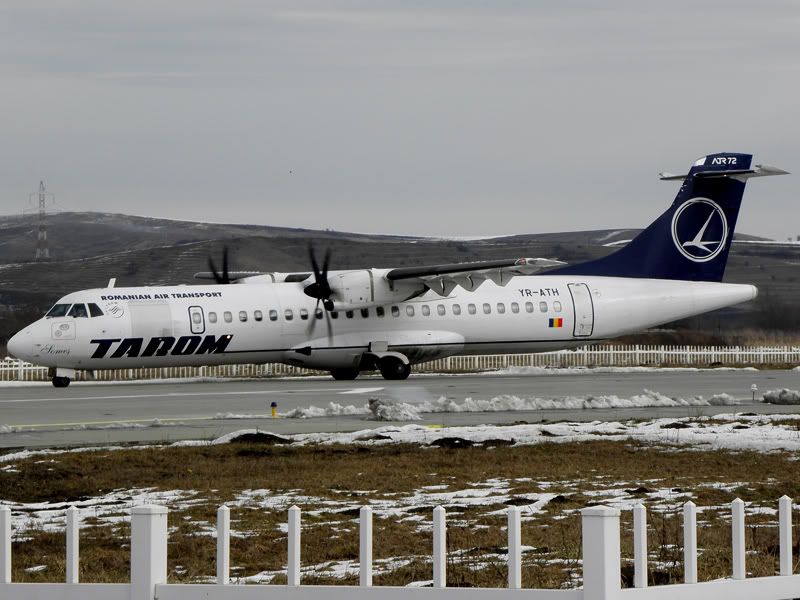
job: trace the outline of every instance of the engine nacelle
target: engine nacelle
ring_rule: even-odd
[[[425,286],[416,281],[390,282],[385,277],[386,269],[362,269],[364,270],[329,272],[328,280],[333,292],[332,298],[334,309],[338,311],[351,310],[402,302],[426,292]]]

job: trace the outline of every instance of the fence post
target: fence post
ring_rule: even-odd
[[[647,587],[648,574],[647,569],[647,519],[645,507],[641,504],[637,504],[633,509],[634,541],[634,588],[643,588]]]
[[[301,526],[301,511],[297,506],[293,506],[289,509],[288,534],[288,551],[287,584],[291,586],[300,586],[300,548]]]
[[[745,579],[746,575],[745,554],[745,519],[744,502],[737,497],[732,503],[731,507],[732,511],[731,517],[732,533],[732,573],[733,579],[738,580]]]
[[[72,505],[66,512],[66,583],[71,584],[75,584],[79,583],[79,529],[80,525],[79,521],[80,517],[78,509]]]
[[[683,524],[684,528],[684,579],[685,583],[697,583],[697,544],[696,521],[696,507],[693,502],[689,501],[684,504],[684,520]]]
[[[595,506],[582,509],[583,581],[583,600],[613,600],[617,598],[621,589],[620,530],[619,522],[620,510],[605,506]]]
[[[153,600],[155,596],[155,585],[165,583],[167,578],[167,508],[153,505],[146,505],[133,508],[131,514],[131,600]]]
[[[438,505],[433,512],[433,584],[434,588],[442,588],[446,587],[446,536],[445,509]]]
[[[780,575],[785,576],[792,575],[793,571],[792,558],[792,500],[786,494],[779,499],[779,520],[780,542]]]
[[[7,583],[11,583],[11,511],[9,507],[0,507],[0,584]]]
[[[514,505],[508,508],[508,550],[507,554],[508,568],[508,585],[509,589],[519,589],[522,587],[521,582],[521,526],[520,509]]]
[[[359,525],[360,529],[360,559],[359,586],[372,586],[372,539],[373,535],[372,520],[372,509],[368,506],[363,506],[360,511]]]
[[[225,505],[218,507],[217,516],[217,550],[216,565],[217,569],[216,580],[217,584],[222,585],[228,584],[230,579],[229,575],[230,571],[230,509]]]

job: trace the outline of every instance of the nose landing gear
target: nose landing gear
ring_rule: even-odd
[[[70,368],[59,367],[57,368],[49,368],[48,374],[52,379],[53,386],[57,388],[64,388],[68,387],[72,379],[76,378],[77,374],[77,370]]]
[[[54,376],[52,379],[52,383],[54,387],[59,388],[65,388],[69,386],[71,380],[67,377]]]

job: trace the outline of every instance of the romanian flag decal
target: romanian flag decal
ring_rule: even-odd
[[[558,317],[560,318],[550,318],[549,321],[549,327],[552,328],[562,328],[563,326],[563,318]]]

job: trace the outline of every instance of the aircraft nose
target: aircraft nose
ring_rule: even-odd
[[[30,349],[30,332],[29,328],[26,328],[11,337],[7,344],[8,353],[15,358],[24,360],[27,353],[25,348]]]

